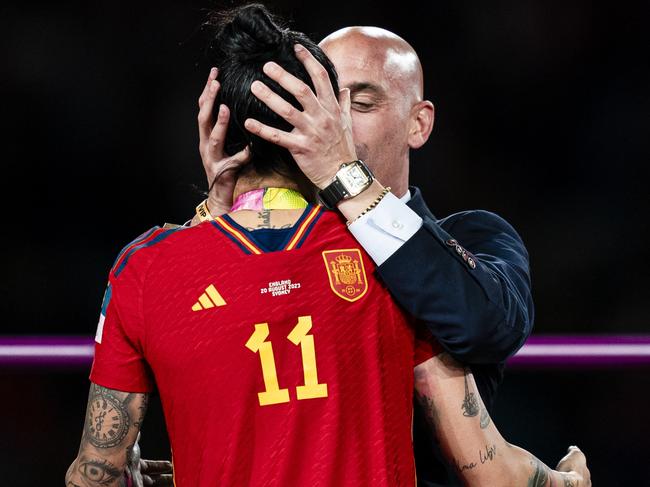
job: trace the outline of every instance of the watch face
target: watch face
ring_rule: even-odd
[[[354,164],[347,167],[345,171],[340,171],[337,175],[339,179],[345,188],[349,195],[353,196],[361,192],[367,186],[370,181],[369,177],[363,170],[359,164]]]

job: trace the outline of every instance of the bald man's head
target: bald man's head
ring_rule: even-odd
[[[398,196],[405,194],[408,186],[409,160],[409,150],[421,147],[426,141],[433,125],[434,114],[433,103],[423,99],[423,75],[420,61],[415,51],[404,39],[389,31],[375,27],[357,27],[344,28],[333,33],[320,42],[320,46],[334,64],[338,74],[340,87],[350,89],[352,123],[353,135],[358,157],[368,163],[380,183],[391,187]]]
[[[354,26],[338,30],[324,38],[319,45],[331,59],[330,52],[354,52],[356,58],[363,58],[368,63],[375,63],[380,66],[390,82],[395,84],[394,88],[400,91],[409,98],[410,103],[422,100],[423,96],[423,76],[421,64],[417,54],[410,44],[398,35],[383,28],[363,26]]]

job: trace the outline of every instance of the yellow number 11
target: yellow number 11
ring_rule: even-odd
[[[312,321],[311,316],[300,316],[297,324],[292,330],[287,337],[294,345],[300,345],[301,349],[304,378],[304,384],[296,388],[298,400],[317,398],[328,396],[327,385],[318,383],[314,336],[307,333],[312,329]],[[246,347],[254,353],[259,353],[265,387],[265,391],[258,393],[259,402],[261,406],[290,402],[288,389],[280,389],[276,369],[272,346],[271,342],[267,342],[269,331],[268,323],[255,324],[255,330],[246,343]]]

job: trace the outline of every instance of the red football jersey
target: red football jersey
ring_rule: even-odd
[[[411,432],[414,366],[439,351],[431,342],[416,344],[414,324],[406,317],[374,274],[374,264],[346,228],[340,214],[309,205],[288,236],[282,250],[268,252],[261,239],[226,216],[191,228],[153,229],[124,249],[111,271],[98,331],[91,380],[104,387],[131,392],[159,391],[170,438],[177,487],[218,486],[332,486],[411,486],[416,484]]]

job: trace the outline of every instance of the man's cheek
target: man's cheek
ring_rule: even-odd
[[[373,137],[372,130],[373,132],[373,128],[372,124],[369,124],[367,118],[363,117],[363,114],[357,114],[356,117],[353,113],[352,120],[352,129],[353,137],[355,145],[363,145],[367,149],[371,142]]]
[[[369,157],[369,150],[368,146],[364,143],[357,143],[355,138],[355,147],[356,153],[358,158],[365,162],[370,164]]]

